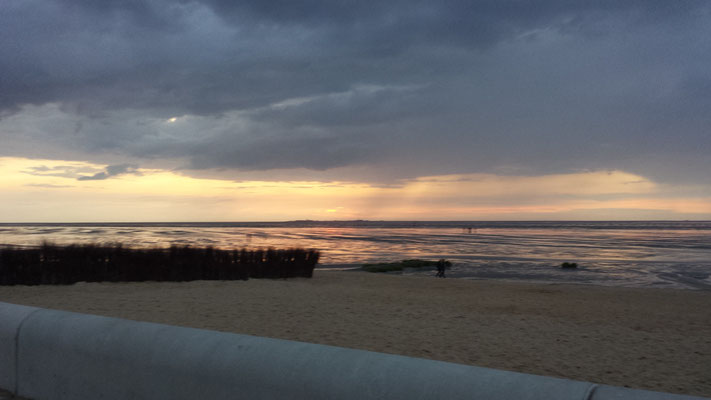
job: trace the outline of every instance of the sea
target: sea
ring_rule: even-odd
[[[361,264],[396,261],[406,259],[447,259],[453,263],[446,273],[446,278],[463,279],[495,279],[519,281],[633,287],[644,287],[711,290],[711,221],[560,221],[490,222],[462,221],[305,221],[284,222],[164,223],[51,223],[0,224],[0,246],[33,247],[46,241],[57,244],[87,243],[94,244],[122,244],[127,247],[211,246],[226,249],[291,248],[298,247],[320,250],[321,258],[317,269],[347,270],[360,268]],[[435,270],[405,270],[404,275],[434,276]],[[577,263],[576,269],[563,269],[559,266],[564,262]]]

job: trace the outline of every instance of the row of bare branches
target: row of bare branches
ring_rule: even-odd
[[[125,281],[180,281],[203,280],[245,280],[249,278],[276,278],[311,277],[320,255],[318,251],[305,249],[227,250],[211,248],[178,247],[143,249],[127,248],[120,245],[98,245],[88,244],[60,246],[46,243],[36,248],[20,248],[12,247],[0,248],[0,285],[72,284],[81,281],[91,282],[104,281],[118,282]]]

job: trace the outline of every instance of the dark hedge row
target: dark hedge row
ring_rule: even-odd
[[[81,281],[91,282],[104,281],[180,281],[203,280],[245,280],[249,278],[274,278],[311,277],[319,258],[319,252],[314,250],[295,249],[279,250],[223,250],[211,248],[173,247],[166,249],[133,249],[120,246],[78,245],[61,246],[45,244],[37,248],[0,248],[0,285],[72,284]]]

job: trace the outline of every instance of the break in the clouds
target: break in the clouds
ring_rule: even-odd
[[[484,173],[527,175],[618,169],[661,181],[709,182],[711,133],[711,7],[707,1],[385,1],[141,1],[3,0],[0,11],[0,156],[47,158],[181,169],[182,173],[242,179],[246,174],[309,175],[313,178],[338,176],[357,181],[385,181],[445,174]],[[82,175],[82,179],[106,179],[118,173],[108,170]]]

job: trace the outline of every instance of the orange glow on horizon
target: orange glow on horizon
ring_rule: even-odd
[[[365,183],[305,181],[234,181],[196,178],[161,169],[137,169],[103,179],[108,166],[82,162],[0,157],[0,222],[167,221],[266,221],[310,219],[458,220],[495,219],[586,219],[692,219],[711,219],[711,197],[683,196],[683,188],[660,185],[641,176],[622,171],[601,171],[535,176],[508,176],[488,174],[464,174],[424,177],[403,181],[397,186],[379,187]]]

